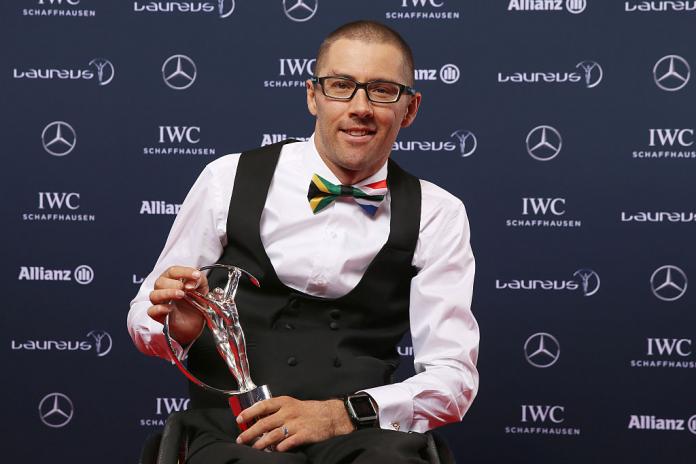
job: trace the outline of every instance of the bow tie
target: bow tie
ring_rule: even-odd
[[[387,179],[358,187],[347,185],[335,185],[315,173],[310,184],[307,197],[314,215],[328,206],[340,196],[346,196],[353,197],[355,201],[368,215],[373,216],[386,195],[387,189]]]

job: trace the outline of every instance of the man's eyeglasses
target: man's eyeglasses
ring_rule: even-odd
[[[402,94],[415,95],[416,91],[412,88],[404,85],[388,81],[372,81],[365,83],[361,83],[346,77],[327,76],[323,77],[312,77],[311,81],[320,85],[325,96],[333,99],[342,100],[351,100],[359,89],[365,89],[369,101],[379,103],[393,103],[398,101]]]

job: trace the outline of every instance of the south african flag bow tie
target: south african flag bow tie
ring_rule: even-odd
[[[315,173],[311,180],[307,196],[313,213],[315,214],[324,209],[339,197],[344,196],[353,197],[355,201],[368,215],[373,217],[387,192],[387,184],[386,179],[384,180],[356,187],[348,185],[335,185]]]

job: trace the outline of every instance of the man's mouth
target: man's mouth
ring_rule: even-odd
[[[369,129],[365,128],[350,128],[348,129],[341,129],[341,131],[352,137],[362,137],[370,135],[374,135],[376,131],[374,130]]]

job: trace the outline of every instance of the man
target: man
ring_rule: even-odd
[[[275,397],[250,407],[237,420],[264,417],[233,441],[236,431],[224,401],[191,386],[191,408],[221,408],[217,413],[204,416],[192,448],[192,462],[421,462],[422,435],[401,432],[422,432],[462,418],[477,392],[478,327],[470,309],[474,272],[467,217],[462,202],[435,185],[412,177],[388,159],[399,130],[414,122],[422,96],[413,90],[414,68],[411,50],[396,32],[376,22],[360,21],[342,26],[327,37],[320,48],[316,63],[316,78],[307,81],[307,107],[316,118],[315,133],[309,140],[221,158],[208,165],[188,194],[157,264],[131,305],[128,321],[131,337],[142,352],[170,359],[161,331],[167,313],[180,358],[188,356],[189,368],[213,384],[227,381],[227,388],[234,388],[199,313],[183,301],[184,290],[196,288],[205,294],[222,276],[204,276],[194,268],[218,262],[240,266],[259,278],[260,289],[241,282],[236,299],[247,341],[252,377],[257,384],[268,384]],[[401,383],[390,383],[398,361],[395,345],[410,328],[417,374]],[[359,401],[376,415],[349,413],[343,396],[358,394],[349,401]],[[277,453],[256,452],[273,445]]]

